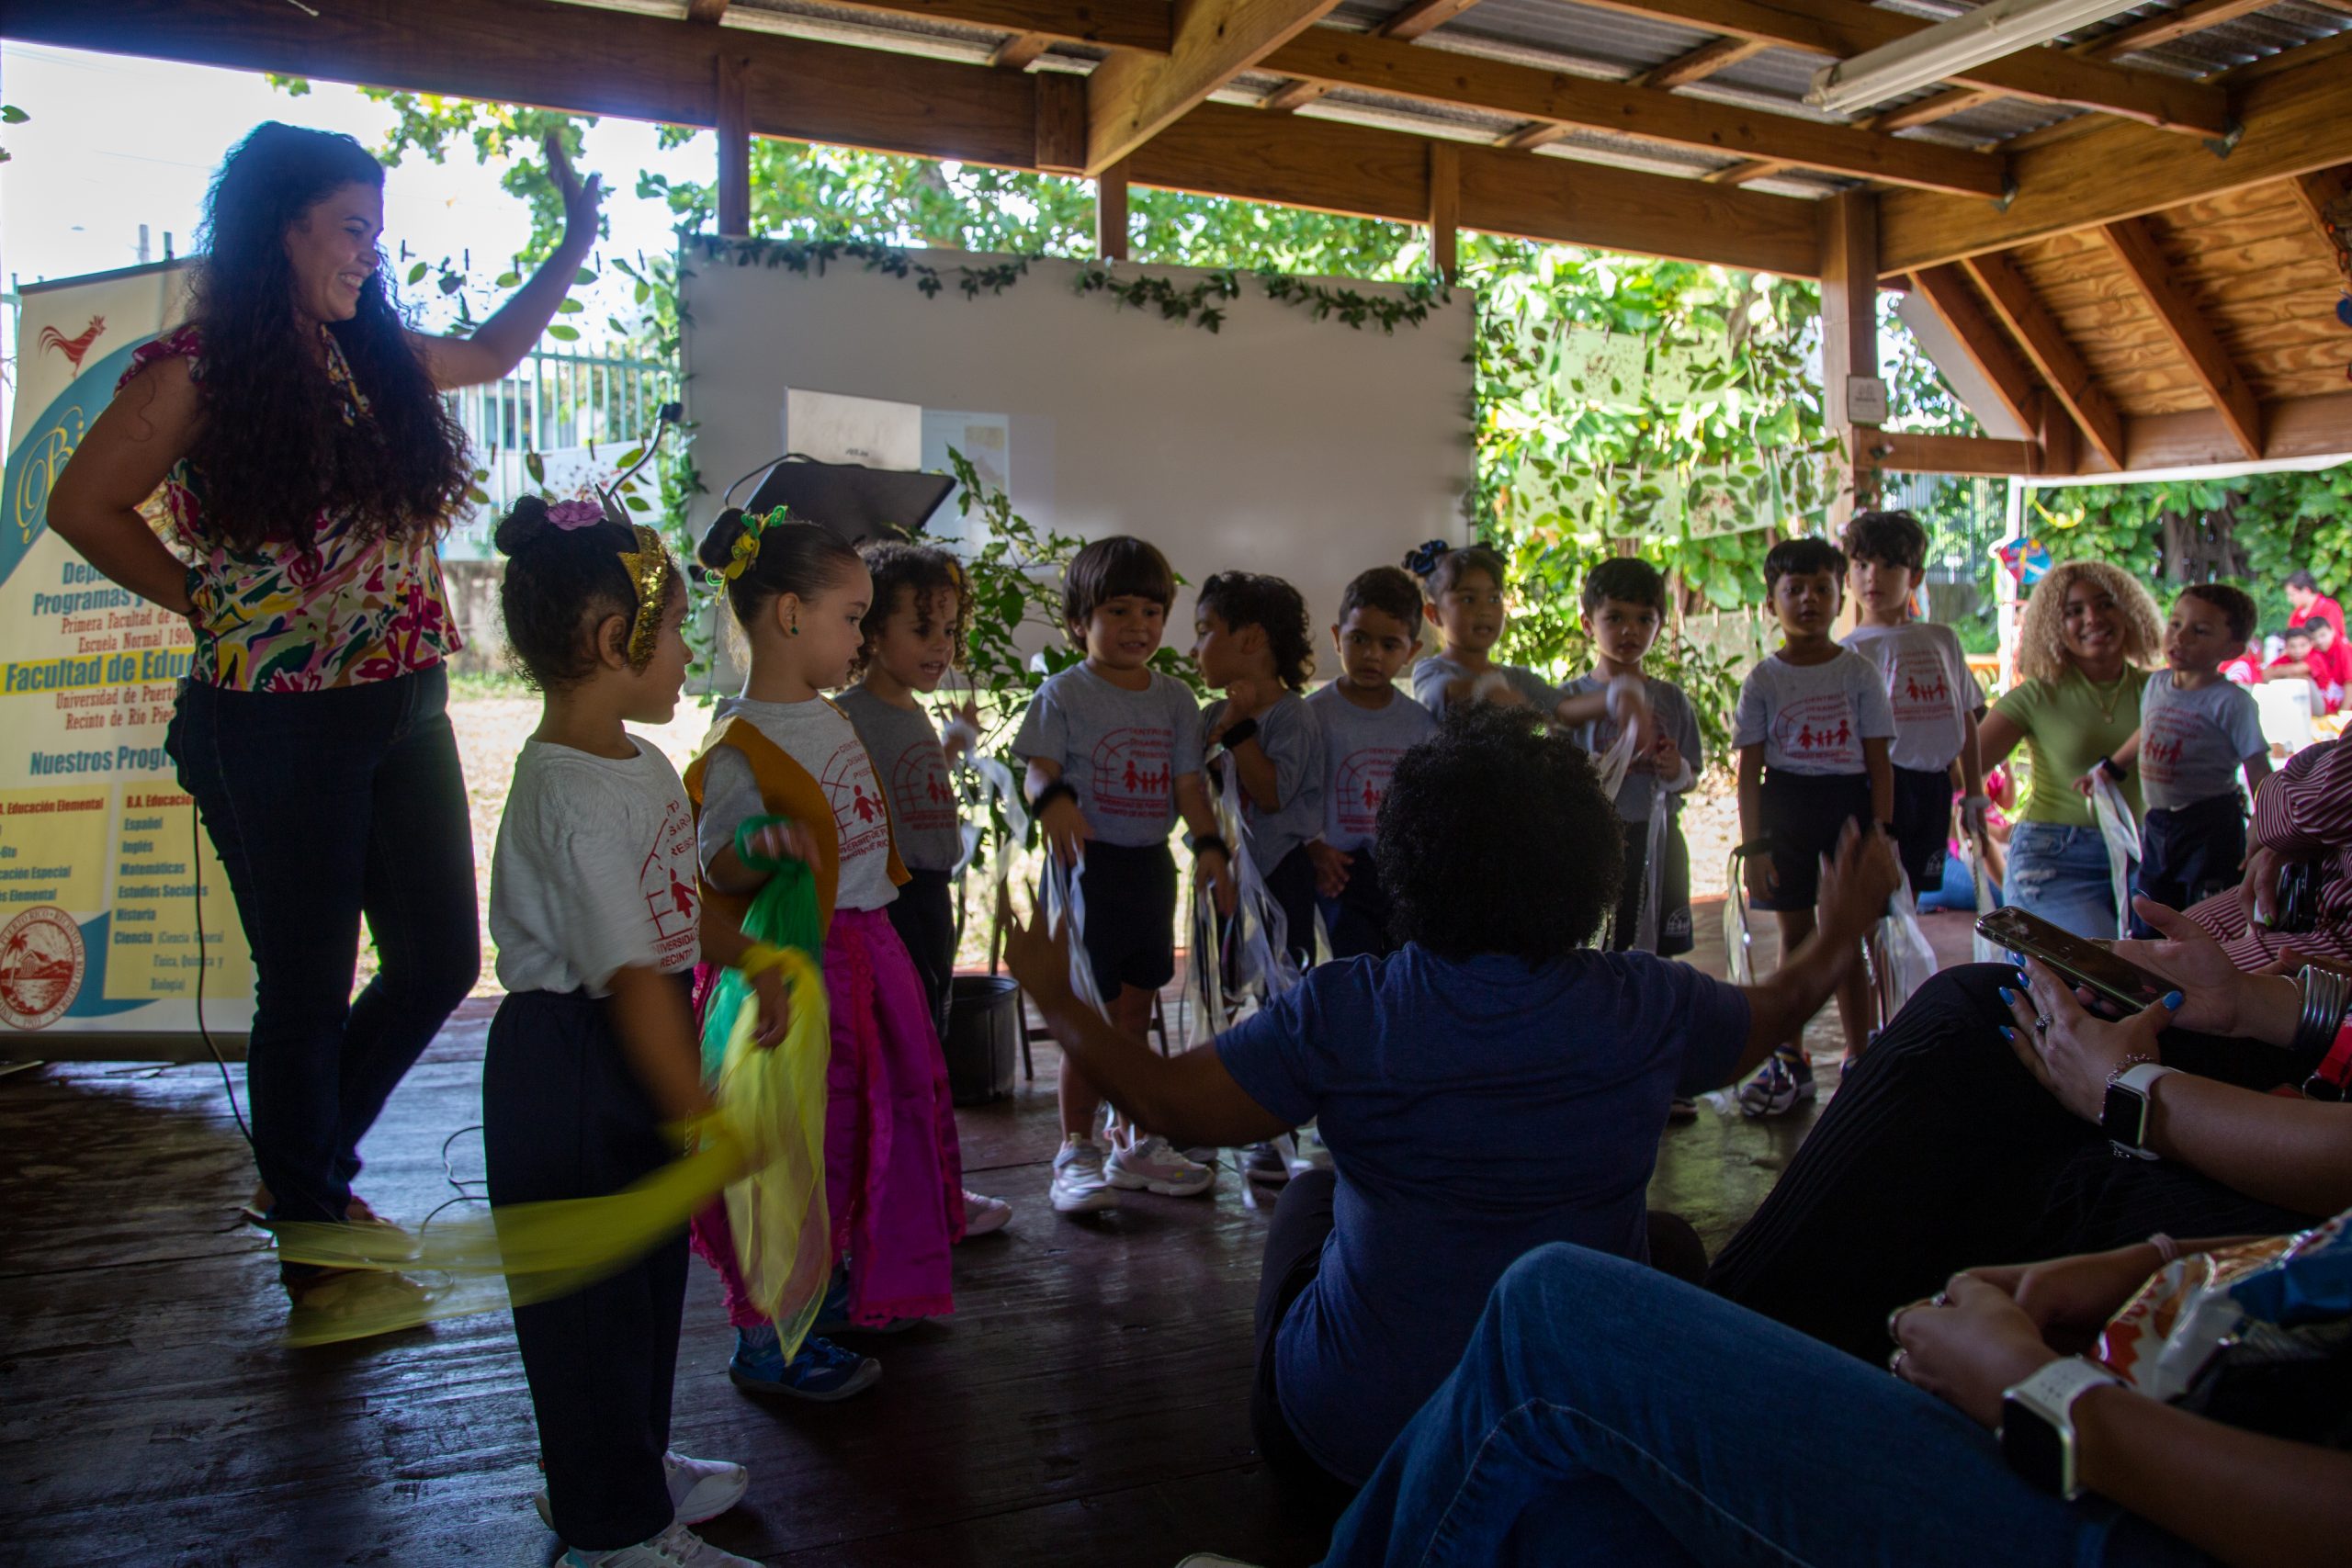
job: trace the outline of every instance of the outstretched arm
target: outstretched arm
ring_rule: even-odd
[[[1078,999],[1069,983],[1071,959],[1068,926],[1048,926],[1040,916],[1023,924],[1006,899],[1002,907],[1005,960],[1011,972],[1037,1007],[1051,1032],[1091,1082],[1134,1123],[1153,1128],[1180,1145],[1203,1144],[1239,1147],[1287,1133],[1289,1125],[1253,1100],[1227,1070],[1214,1044],[1202,1045],[1174,1056],[1161,1056],[1142,1041],[1114,1027],[1102,1015]]]
[[[436,387],[444,390],[497,381],[518,364],[545,332],[597,237],[602,176],[592,175],[584,182],[574,173],[557,136],[551,131],[545,141],[550,174],[563,196],[566,228],[556,251],[499,310],[468,337],[409,334]]]

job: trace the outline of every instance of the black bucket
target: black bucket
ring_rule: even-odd
[[[1013,1094],[1018,1066],[1021,998],[1018,984],[1007,976],[957,975],[952,980],[952,1003],[944,1051],[953,1102],[958,1106],[983,1104]]]

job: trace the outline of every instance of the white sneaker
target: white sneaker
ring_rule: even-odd
[[[1067,1213],[1085,1213],[1115,1208],[1120,1199],[1106,1178],[1106,1152],[1102,1145],[1091,1139],[1068,1139],[1055,1158],[1050,1190],[1051,1206],[1057,1212]]]
[[[700,1540],[685,1525],[674,1524],[650,1540],[602,1553],[569,1549],[559,1561],[568,1568],[763,1568],[758,1562],[730,1553]]]
[[[966,1224],[965,1239],[989,1235],[1004,1228],[1009,1223],[1013,1211],[1010,1203],[999,1199],[977,1193],[967,1189],[963,1192]]]
[[[695,1459],[669,1450],[663,1456],[666,1486],[673,1504],[673,1525],[698,1525],[734,1508],[748,1490],[748,1469],[740,1464]],[[542,1521],[551,1529],[555,1528],[548,1493],[543,1489],[534,1494],[533,1504]]]
[[[1166,1139],[1155,1134],[1113,1149],[1105,1167],[1105,1179],[1114,1188],[1146,1190],[1164,1196],[1189,1197],[1207,1192],[1215,1186],[1216,1169],[1188,1159],[1170,1146]]]
[[[1743,1115],[1752,1119],[1779,1117],[1792,1113],[1801,1105],[1814,1101],[1817,1092],[1809,1059],[1801,1053],[1793,1055],[1776,1049],[1760,1069],[1737,1089],[1736,1098]]]
[[[675,1509],[674,1523],[692,1526],[712,1519],[732,1509],[748,1492],[749,1470],[738,1463],[696,1459],[670,1450],[663,1455],[666,1483]]]

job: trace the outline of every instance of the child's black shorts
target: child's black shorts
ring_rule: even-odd
[[[1173,857],[1166,843],[1137,847],[1088,840],[1079,877],[1079,892],[1083,904],[1084,945],[1104,1003],[1114,1000],[1123,985],[1156,991],[1174,977],[1173,922],[1177,906],[1177,874]]]
[[[1751,900],[1754,908],[1775,911],[1810,910],[1816,902],[1820,857],[1833,853],[1847,821],[1871,824],[1871,803],[1867,773],[1803,774],[1768,768],[1761,782],[1761,823],[1778,880],[1771,895]]]
[[[1317,902],[1328,931],[1333,959],[1340,960],[1362,955],[1385,955],[1395,949],[1388,929],[1392,905],[1382,880],[1369,843],[1351,852],[1347,881],[1337,897],[1317,897]]]
[[[1952,791],[1948,772],[1908,769],[1894,767],[1894,811],[1892,824],[1898,856],[1916,897],[1934,891],[1941,886],[1944,863],[1949,852],[1952,810]]]
[[[2135,892],[2177,909],[2187,909],[2195,902],[2240,883],[2245,849],[2245,822],[2240,797],[2234,791],[2178,807],[2148,809],[2142,829],[2142,859],[2132,884]],[[2133,913],[2132,935],[2146,938],[2158,934]]]
[[[1660,909],[1656,953],[1664,957],[1690,953],[1694,944],[1690,897],[1690,865],[1688,846],[1679,824],[1679,812],[1668,818],[1664,842],[1660,886]],[[1647,879],[1648,821],[1621,821],[1623,846],[1623,874],[1610,945],[1611,951],[1629,951],[1639,932],[1640,908]]]

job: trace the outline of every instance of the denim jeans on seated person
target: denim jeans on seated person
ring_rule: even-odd
[[[220,859],[255,965],[255,1002],[248,1045],[247,1076],[254,1158],[278,1219],[341,1221],[360,1162],[356,1148],[393,1089],[478,977],[481,957],[471,829],[442,667],[391,679],[312,692],[256,692],[185,682],[164,742]],[[353,987],[363,919],[379,956],[379,970],[354,999]],[[164,831],[185,852],[188,821],[174,815]]]
[[[2029,820],[2017,823],[2009,847],[2001,899],[2004,905],[2021,908],[2069,932],[2091,940],[2114,940],[2120,932],[2106,842],[2098,829]]]
[[[1496,1284],[1460,1365],[1400,1434],[1335,1530],[1325,1568],[1487,1568],[1495,1564],[1778,1564],[1978,1568],[1988,1562],[2119,1568],[2180,1568],[2211,1561],[2174,1537],[2097,1496],[2069,1506],[2010,1472],[1989,1433],[1952,1407],[1875,1368],[1634,1261],[1555,1243],[1528,1252]]]

